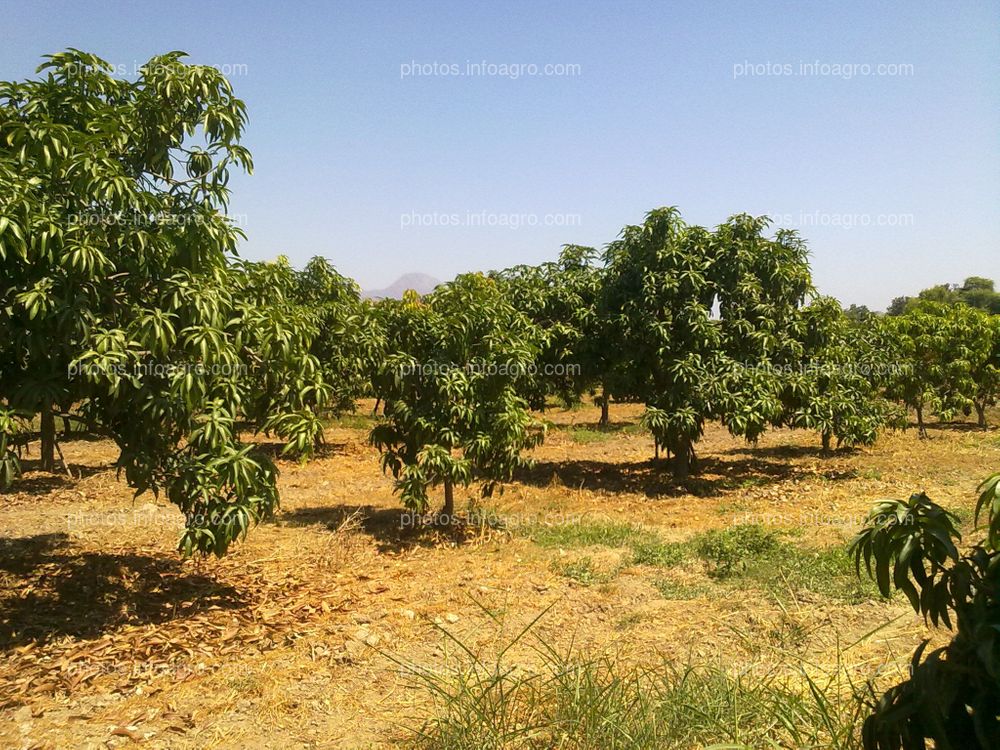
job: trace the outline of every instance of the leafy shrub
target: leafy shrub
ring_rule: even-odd
[[[763,556],[776,550],[780,543],[775,533],[767,531],[764,527],[758,524],[743,524],[720,530],[711,530],[700,535],[693,542],[698,555],[710,563],[712,567],[711,574],[719,578],[726,578],[741,570],[745,570],[749,561]]]
[[[1000,549],[1000,473],[982,483],[976,516],[985,511],[990,524],[987,539],[960,554],[958,545],[962,538],[954,523],[954,516],[921,493],[912,495],[908,501],[886,500],[874,506],[867,523],[852,544],[858,575],[863,567],[886,597],[894,590],[903,590],[915,611],[934,624],[956,629],[950,643],[926,654],[927,640],[913,653],[910,678],[888,690],[874,706],[862,729],[865,750],[923,750],[931,739],[938,750],[983,750],[1000,747]]]
[[[646,565],[662,567],[669,567],[681,563],[687,556],[687,551],[685,545],[678,543],[667,543],[657,540],[638,542],[632,546],[633,557],[632,562],[637,565]]]

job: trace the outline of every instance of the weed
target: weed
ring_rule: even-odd
[[[696,598],[706,593],[709,589],[708,587],[692,585],[682,584],[668,578],[659,578],[652,583],[663,598],[669,600],[688,600]]]
[[[402,745],[421,750],[539,750],[546,748],[571,748],[575,750],[678,750],[707,746],[740,748],[761,747],[857,749],[866,693],[841,674],[822,680],[812,679],[797,662],[774,664],[767,669],[735,674],[715,663],[683,664],[653,659],[643,666],[620,662],[608,657],[583,660],[560,654],[541,640],[533,649],[542,665],[529,668],[514,662],[510,650],[532,630],[533,622],[489,662],[459,642],[472,661],[457,670],[430,670],[412,674],[415,686],[424,689],[434,700],[433,714],[405,730]],[[795,688],[786,678],[796,674]]]
[[[608,570],[603,570],[598,568],[590,557],[583,557],[576,560],[565,562],[557,560],[553,562],[553,570],[559,574],[584,586],[608,583],[615,578],[620,570],[620,565]]]
[[[718,578],[726,578],[741,570],[745,570],[751,562],[775,550],[780,545],[776,534],[768,531],[758,524],[746,524],[719,530],[711,530],[697,536],[692,543],[697,554],[711,565],[710,574]]]

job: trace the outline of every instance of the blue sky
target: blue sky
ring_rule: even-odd
[[[255,155],[255,175],[234,180],[233,210],[250,236],[241,253],[252,258],[325,256],[367,288],[383,286],[409,270],[447,278],[455,273],[551,259],[564,242],[602,246],[654,206],[678,205],[688,222],[715,225],[737,211],[771,215],[809,240],[817,287],[844,300],[883,309],[894,296],[974,274],[1000,278],[1000,2],[698,2],[600,3],[344,2],[291,4],[244,2],[6,3],[0,49],[0,79],[29,77],[44,54],[74,45],[130,69],[160,52],[178,49],[228,72],[252,119],[245,142]]]

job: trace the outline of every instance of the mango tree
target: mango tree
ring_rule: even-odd
[[[987,365],[992,355],[992,340],[989,315],[965,305],[920,301],[902,315],[889,318],[891,331],[897,341],[901,364],[888,389],[888,394],[915,411],[920,437],[926,437],[925,414],[932,412],[942,419],[950,419],[963,410],[971,410],[980,391],[976,381],[977,373],[984,387],[981,404],[989,400],[991,372]]]
[[[889,364],[872,356],[878,352],[866,345],[866,333],[879,323],[873,320],[867,322],[864,329],[851,323],[836,300],[829,297],[818,297],[801,311],[802,360],[799,366],[790,372],[783,396],[788,426],[820,431],[824,452],[830,451],[833,439],[840,445],[872,445],[892,415],[892,407],[880,393],[880,376]]]
[[[374,369],[384,355],[385,338],[375,306],[362,298],[359,286],[354,280],[342,275],[324,258],[314,256],[296,276],[295,298],[300,305],[313,312],[316,317],[317,333],[311,351],[319,363],[323,379],[330,389],[330,394],[326,407],[330,412],[353,411],[359,398],[372,395],[371,385]]]
[[[247,366],[295,370],[303,361],[290,349],[257,345],[303,322],[282,320],[278,309],[247,325],[247,312],[233,299],[232,256],[243,233],[226,215],[230,169],[252,170],[251,154],[240,144],[247,112],[227,81],[215,68],[186,64],[180,51],[152,58],[134,81],[114,78],[112,66],[94,55],[72,50],[51,56],[39,69],[41,79],[0,84],[0,363],[0,397],[6,409],[41,414],[42,466],[49,466],[53,407],[78,410],[115,440],[120,450],[118,465],[135,491],[164,492],[188,517],[181,550],[222,553],[256,521],[272,512],[277,503],[276,470],[269,458],[239,440],[235,421],[247,404],[242,374]],[[323,379],[303,371],[301,381],[319,393]]]
[[[535,266],[523,265],[491,273],[512,305],[538,326],[542,337],[533,378],[527,381],[524,395],[532,408],[544,411],[548,397],[555,396],[566,405],[578,404],[583,393],[591,387],[594,377],[592,364],[594,348],[595,305],[600,283],[600,270],[595,263],[597,252],[591,248],[568,245],[561,251],[558,261]]]
[[[606,251],[607,275],[600,307],[609,329],[615,332],[617,360],[613,372],[618,388],[635,395],[647,404],[642,423],[653,432],[655,449],[664,448],[673,459],[674,474],[683,479],[696,466],[694,446],[703,433],[706,419],[721,418],[731,432],[752,441],[782,417],[780,364],[797,357],[796,341],[791,334],[797,308],[811,287],[804,245],[793,232],[779,232],[775,240],[763,237],[766,220],[743,215],[735,216],[715,231],[685,224],[674,207],[650,211],[643,225],[626,227]]]
[[[973,404],[977,414],[978,426],[983,429],[987,429],[987,408],[996,405],[1000,399],[1000,315],[987,316],[979,316],[978,328],[981,332],[980,348],[972,363],[972,378],[974,383]]]
[[[385,402],[381,422],[371,431],[370,440],[381,452],[383,469],[395,477],[395,487],[406,507],[421,514],[428,509],[430,488],[443,484],[445,519],[454,515],[454,487],[480,482],[483,496],[489,496],[525,462],[521,452],[540,443],[544,428],[529,412],[527,403],[520,394],[530,376],[542,341],[539,329],[511,304],[498,281],[471,273],[442,285],[424,299],[409,292],[402,301],[389,303],[384,318],[389,353],[379,369],[375,383],[376,394]]]

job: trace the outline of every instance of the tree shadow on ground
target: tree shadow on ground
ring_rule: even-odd
[[[154,624],[186,618],[205,610],[241,608],[247,603],[240,591],[209,576],[193,572],[179,559],[144,555],[83,552],[70,547],[68,536],[60,533],[18,538],[0,538],[0,651],[35,642],[45,642],[67,636],[84,639],[93,639],[127,625]]]
[[[283,456],[282,451],[287,443],[279,441],[265,440],[259,442],[255,442],[255,449],[274,460],[297,460],[295,457]],[[314,449],[312,459],[320,459],[329,458],[340,455],[346,455],[347,451],[347,443],[324,443]]]
[[[699,458],[699,472],[684,480],[678,480],[672,475],[670,465],[665,459],[630,462],[609,462],[594,460],[539,461],[515,473],[515,480],[536,487],[548,487],[554,484],[576,489],[614,493],[632,493],[654,498],[693,495],[704,497],[716,496],[727,490],[749,485],[764,486],[803,476],[815,476],[815,471],[774,459],[759,449],[748,449],[748,457],[739,459],[711,456]],[[828,479],[849,479],[854,475],[850,472],[832,472],[823,476]],[[794,451],[787,455],[776,449],[772,456],[788,458],[796,455]],[[807,448],[802,455],[813,455]]]
[[[844,446],[826,451],[819,445],[783,445],[760,447],[746,445],[722,451],[723,455],[737,455],[770,459],[774,458],[786,460],[790,459],[815,458],[824,460],[855,455],[858,451],[855,447]]]
[[[0,496],[5,493],[26,493],[34,495],[47,495],[57,490],[73,486],[76,481],[115,469],[115,465],[111,463],[94,464],[68,464],[72,477],[67,475],[62,463],[57,461],[57,469],[53,472],[43,472],[40,468],[40,461],[36,459],[22,459],[20,463],[23,474],[32,476],[23,476],[17,479],[6,490],[0,490]]]
[[[986,428],[980,427],[976,421],[962,421],[942,422],[936,421],[924,423],[926,431],[970,432],[986,433],[994,427],[988,424]],[[912,422],[909,427],[914,430],[919,429],[916,422]]]
[[[627,429],[636,427],[636,423],[623,421],[621,422],[612,421],[607,425],[602,426],[599,422],[593,421],[586,422],[564,423],[552,423],[552,428],[563,431],[582,430],[597,432],[617,433]]]
[[[368,505],[338,505],[307,507],[284,511],[276,518],[276,522],[288,526],[323,526],[332,531],[357,529],[374,540],[380,552],[390,552],[395,553],[419,547],[437,547],[443,545],[458,545],[481,539],[490,529],[474,515],[462,511],[449,518],[432,514],[418,515],[402,507],[385,508]]]

